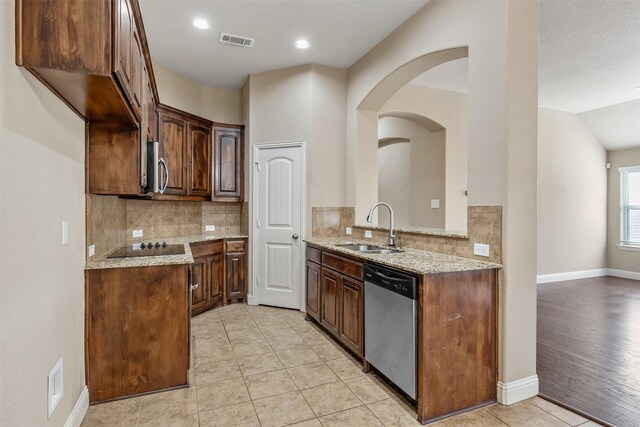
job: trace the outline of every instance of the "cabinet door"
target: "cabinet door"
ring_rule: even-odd
[[[245,280],[246,275],[245,270],[245,253],[227,253],[225,259],[226,281],[226,293],[225,298],[227,302],[232,299],[239,299],[245,297]]]
[[[364,304],[363,283],[352,279],[345,276],[341,276],[340,328],[340,338],[343,343],[361,357],[364,353],[363,343],[364,313]]]
[[[310,261],[306,261],[306,313],[311,317],[319,321],[320,304],[321,306],[320,295],[320,287],[321,273],[320,275],[321,268],[319,264]]]
[[[209,304],[213,305],[222,300],[224,281],[224,266],[222,254],[217,254],[208,258],[207,257],[209,280]]]
[[[129,96],[131,90],[132,76],[132,39],[133,17],[131,7],[129,0],[115,0],[116,5],[115,34],[115,46],[116,57],[114,63],[114,72],[127,96]]]
[[[164,194],[186,195],[185,163],[186,153],[187,127],[185,120],[165,112],[159,112],[159,141],[163,148],[163,156],[168,168],[168,183]]]
[[[339,337],[339,327],[341,279],[340,274],[328,269],[322,268],[321,273],[321,287],[322,303],[320,306],[320,323],[330,332]]]
[[[188,123],[188,151],[189,149],[188,182],[189,186],[188,190],[188,194],[193,195],[200,195],[211,196],[211,142],[210,138],[211,134],[211,129],[197,124]]]
[[[223,129],[219,128],[214,130],[214,139],[215,143],[214,152],[214,165],[213,169],[214,177],[214,184],[212,200],[217,201],[229,201],[238,202],[243,200],[243,167],[244,157],[242,131],[238,129]]]
[[[132,43],[131,47],[132,51],[131,56],[131,85],[130,102],[135,113],[141,118],[142,103],[143,73],[143,64],[144,60],[143,56],[142,47],[139,34],[134,25],[134,28],[132,34]]]
[[[195,259],[192,268],[193,276],[192,287],[196,287],[192,291],[191,295],[192,301],[192,313],[196,313],[202,311],[206,306],[208,302],[207,294],[208,282],[207,278],[208,276],[206,258],[201,258],[199,259]]]

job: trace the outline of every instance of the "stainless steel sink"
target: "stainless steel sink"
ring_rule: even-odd
[[[365,244],[348,244],[346,245],[337,245],[343,248],[359,252],[371,254],[385,254],[403,252],[398,249],[386,248],[381,246]]]

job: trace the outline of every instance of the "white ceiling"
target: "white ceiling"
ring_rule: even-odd
[[[158,63],[190,79],[205,85],[232,88],[240,88],[249,74],[310,63],[346,68],[350,66],[430,0],[304,0],[140,0],[148,40],[153,61]],[[218,43],[219,32],[256,38],[254,48],[245,48]],[[207,18],[212,27],[207,30],[197,30],[191,24],[195,17]],[[294,47],[294,41],[305,37],[311,44],[311,48],[303,51]]]

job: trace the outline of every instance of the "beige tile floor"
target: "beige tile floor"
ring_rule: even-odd
[[[189,388],[91,406],[83,422],[83,426],[107,425],[112,426],[305,426],[419,426],[416,412],[376,375],[363,373],[356,361],[322,332],[314,323],[305,321],[301,312],[266,307],[237,304],[213,310],[192,319],[193,357]],[[455,426],[521,426],[550,427],[577,426],[588,427],[598,425],[537,397],[507,407],[498,404],[431,424],[444,427]]]

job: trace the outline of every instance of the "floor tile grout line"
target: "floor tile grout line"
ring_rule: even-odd
[[[504,420],[499,417],[486,409],[487,408],[481,408],[481,410],[485,412],[491,416],[496,419],[500,422],[510,427],[512,427],[512,426]],[[513,427],[517,427],[518,426],[513,426]]]
[[[536,404],[532,399],[528,399],[532,405],[555,418],[559,420],[568,426],[571,427],[576,427],[585,423],[589,421],[588,420],[579,424],[575,426],[573,426],[556,416],[555,415]],[[579,414],[574,414],[579,416]],[[580,416],[583,418],[585,417]]]

